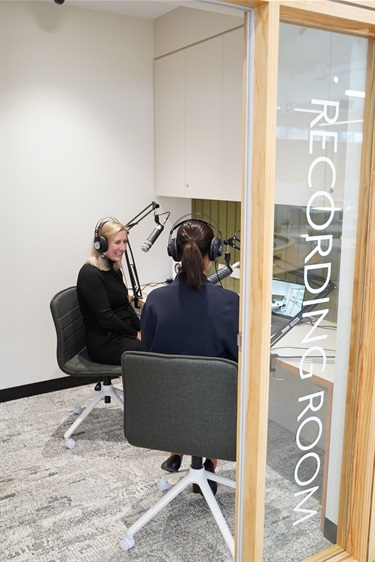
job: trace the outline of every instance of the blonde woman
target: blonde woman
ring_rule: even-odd
[[[77,294],[85,325],[86,331],[88,353],[93,360],[105,364],[121,364],[121,355],[126,350],[141,350],[140,320],[129,300],[128,291],[123,278],[121,264],[127,245],[128,233],[126,227],[116,219],[110,217],[101,220],[97,223],[90,257],[79,271],[77,282]]]

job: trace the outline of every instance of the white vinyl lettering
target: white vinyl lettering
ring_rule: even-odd
[[[300,414],[297,419],[299,421],[305,414],[310,408],[312,412],[316,412],[319,411],[322,406],[324,402],[324,390],[305,396],[298,399],[299,402],[306,401],[306,399],[309,403],[305,408]],[[314,401],[315,397],[319,399],[319,403],[316,405],[314,405]]]
[[[327,333],[320,334],[313,337],[311,336],[328,313],[328,308],[323,310],[313,310],[309,312],[303,313],[303,318],[309,318],[318,317],[318,318],[308,333],[304,337],[302,341],[303,343],[307,343],[327,339]]]
[[[334,213],[334,202],[331,196],[328,192],[320,190],[313,194],[308,202],[306,212],[306,217],[310,226],[314,229],[319,231],[325,229],[329,226],[333,219]],[[329,206],[325,209],[330,211],[330,215],[326,222],[320,225],[316,224],[311,214],[312,207],[314,207],[314,200],[319,197],[322,197],[328,200]]]
[[[327,185],[333,190],[336,184],[337,176],[336,168],[333,160],[322,154],[322,150],[327,150],[329,143],[332,147],[335,154],[338,149],[338,133],[321,129],[320,125],[332,125],[339,119],[339,101],[312,99],[310,104],[322,107],[318,114],[310,123],[308,154],[317,153],[309,165],[306,178],[307,186],[313,190],[306,206],[306,219],[312,231],[304,236],[309,249],[304,261],[304,269],[303,274],[305,287],[313,297],[304,300],[304,306],[326,305],[321,310],[311,309],[303,313],[302,317],[311,321],[315,320],[310,330],[302,338],[301,345],[327,339],[327,334],[324,330],[323,321],[329,313],[329,299],[326,291],[331,280],[331,264],[330,257],[333,246],[333,234],[324,232],[331,224],[334,218],[335,206],[331,195],[326,189]],[[293,510],[304,515],[292,524],[297,525],[316,515],[317,509],[310,509],[305,505],[320,487],[316,485],[306,489],[319,475],[321,463],[318,453],[312,450],[317,446],[323,432],[322,414],[320,411],[324,404],[325,390],[297,398],[299,403],[303,403],[304,407],[297,418],[296,444],[299,450],[304,453],[295,466],[294,477],[296,484],[304,489],[294,494],[295,497],[303,496],[299,504]],[[322,358],[320,370],[322,374],[325,370],[327,362],[326,351],[319,345],[312,345],[303,353],[299,365],[299,373],[301,381],[313,377],[313,365],[309,361],[318,354]],[[302,433],[304,428],[317,428],[314,440],[303,438]],[[316,363],[314,363],[314,370],[316,375]]]
[[[296,466],[294,475],[296,483],[301,486],[305,486],[309,484],[314,481],[319,472],[320,468],[320,459],[318,454],[314,452],[309,452],[304,455],[298,462]],[[301,480],[299,476],[299,470],[303,463],[309,458],[313,458],[316,462],[316,466],[315,471],[312,475],[308,480]]]
[[[308,178],[308,185],[309,187],[313,187],[312,182],[312,174],[317,164],[323,163],[324,164],[328,164],[330,167],[332,172],[332,176],[331,187],[335,186],[336,180],[336,171],[335,167],[333,163],[329,158],[323,156],[315,159],[312,163],[309,169]]]
[[[313,142],[316,137],[319,141],[321,138],[322,148],[322,149],[326,149],[326,140],[332,138],[333,138],[334,144],[334,152],[337,152],[337,146],[338,136],[337,132],[331,132],[325,131],[321,130],[323,131],[311,131],[310,135],[309,150],[310,155],[313,151]]]
[[[316,246],[313,249],[306,257],[304,261],[306,263],[314,256],[317,251],[321,257],[325,257],[329,255],[332,249],[332,245],[333,237],[332,235],[320,235],[316,236],[306,236],[306,242],[317,242]],[[328,242],[328,247],[325,249],[323,249],[322,244],[324,242]]]
[[[305,266],[304,271],[304,281],[305,285],[310,293],[317,294],[323,291],[327,286],[330,280],[331,274],[331,263],[326,263],[324,264],[312,264]],[[327,274],[322,278],[321,274],[317,279],[316,270],[327,270]],[[315,284],[323,283],[317,287],[313,287],[311,281]]]
[[[323,428],[321,420],[316,416],[311,416],[303,421],[299,427],[297,431],[296,438],[296,442],[300,450],[309,450],[315,447],[319,441],[322,434]],[[316,423],[318,427],[318,432],[316,437],[313,442],[306,445],[302,444],[300,438],[300,434],[302,430],[306,424],[310,424],[312,422]]]
[[[317,513],[317,510],[301,509],[301,506],[318,490],[318,486],[305,490],[302,490],[294,494],[295,497],[305,494],[307,494],[301,501],[293,510],[293,511],[302,513],[306,513],[306,515],[300,519],[294,522],[293,521],[293,526],[297,525],[302,522],[311,517]]]
[[[334,124],[337,120],[339,116],[339,102],[324,100],[312,99],[311,102],[314,105],[322,105],[323,109],[321,113],[310,123],[310,128],[313,128],[320,120],[324,118],[324,121],[328,124]],[[328,112],[329,108],[334,108],[334,117],[328,117]]]
[[[312,346],[304,352],[299,365],[299,373],[301,379],[310,378],[312,375],[312,366],[310,363],[309,370],[306,370],[304,363],[306,358],[308,358],[311,353],[318,353],[322,356],[323,360],[322,366],[321,368],[321,372],[324,372],[326,365],[326,352],[322,347],[318,346]]]

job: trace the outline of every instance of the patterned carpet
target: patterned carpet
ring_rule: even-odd
[[[123,435],[122,411],[114,405],[99,405],[75,433],[76,447],[70,450],[64,448],[62,436],[76,417],[70,412],[74,404],[86,405],[92,387],[88,385],[1,404],[0,553],[1,561],[30,562],[181,562],[222,561],[229,557],[229,551],[203,498],[186,490],[141,530],[135,535],[136,547],[127,553],[121,551],[118,544],[126,529],[160,497],[156,484],[162,472],[159,467],[166,453],[134,448],[127,443]],[[290,459],[293,437],[274,424],[270,424],[270,450],[267,477],[265,545],[264,562],[297,562],[330,545],[319,532],[319,516],[315,517],[316,524],[293,526],[295,500]],[[217,499],[232,532],[234,519],[234,491],[219,485]],[[235,479],[235,464],[219,461],[218,472]],[[318,498],[314,498],[316,509],[320,510]]]

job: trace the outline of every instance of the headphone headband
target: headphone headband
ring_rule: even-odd
[[[94,241],[94,248],[98,251],[105,253],[108,249],[108,242],[105,236],[99,235],[99,233],[103,226],[108,222],[112,221],[121,224],[116,218],[112,217],[105,217],[99,220],[95,226]]]
[[[180,261],[181,257],[177,247],[176,237],[172,238],[173,232],[179,228],[183,224],[189,220],[194,220],[205,224],[215,229],[219,232],[220,236],[219,238],[214,236],[210,243],[209,254],[209,259],[212,261],[216,261],[222,254],[223,243],[222,242],[222,234],[219,226],[199,217],[207,217],[209,220],[214,222],[212,218],[206,215],[203,215],[198,212],[196,213],[189,213],[182,216],[174,223],[169,234],[167,250],[169,256],[171,256],[176,262]]]

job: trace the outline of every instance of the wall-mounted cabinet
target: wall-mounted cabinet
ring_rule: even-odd
[[[242,72],[243,50],[243,28],[232,31],[163,57],[155,61],[155,159],[156,193],[160,196],[166,196],[241,201],[242,131]]]

